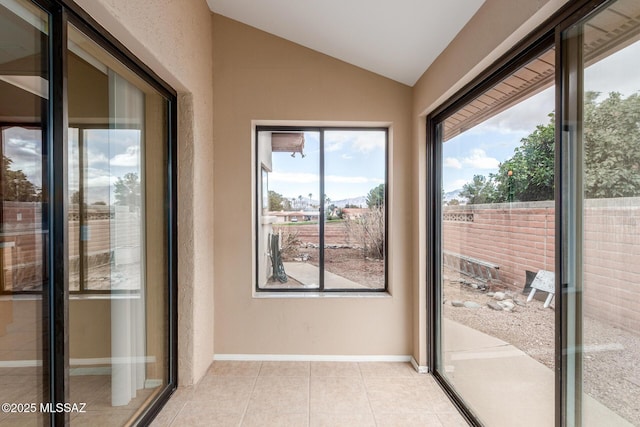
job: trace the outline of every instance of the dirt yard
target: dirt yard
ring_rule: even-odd
[[[325,224],[325,270],[343,277],[372,289],[383,289],[385,285],[384,260],[365,257],[362,247],[350,240],[343,222],[333,222]],[[319,266],[318,232],[318,224],[301,224],[285,226],[274,227],[274,232],[282,231],[282,245],[287,249],[283,250],[283,260],[287,262],[298,261],[307,262],[315,266]]]
[[[506,291],[508,298],[513,300],[515,304],[513,311],[496,311],[488,307],[487,303],[494,300],[487,291],[473,288],[471,279],[463,278],[469,284],[461,283],[457,274],[445,274],[443,316],[512,344],[551,369],[555,367],[555,306],[553,302],[548,309],[543,308],[543,302],[535,299],[526,304],[527,296],[520,292]],[[585,316],[583,323],[584,344],[586,351],[583,362],[583,391],[602,403],[635,425],[640,426],[640,347],[640,335],[616,328],[592,318]],[[453,301],[474,301],[482,307],[476,309],[452,306]]]

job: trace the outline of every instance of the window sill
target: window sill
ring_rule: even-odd
[[[335,298],[371,298],[376,299],[383,298],[391,298],[392,296],[388,291],[382,292],[282,292],[264,291],[258,292],[254,291],[252,297],[256,299],[312,299]]]

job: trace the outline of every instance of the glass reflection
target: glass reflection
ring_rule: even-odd
[[[4,2],[0,3],[0,38],[2,45],[0,52],[0,153],[3,157],[0,172],[0,394],[2,402],[42,402],[45,391],[42,366],[47,357],[43,352],[43,324],[42,291],[48,289],[43,261],[47,256],[44,245],[47,231],[43,227],[43,162],[42,154],[43,132],[48,96],[48,72],[46,64],[48,16],[25,1]],[[7,413],[3,411],[0,415],[0,425],[43,425],[46,421],[40,413]]]
[[[164,206],[166,186],[167,102],[156,91],[74,28],[69,27],[68,80],[69,106],[68,173],[71,302],[69,311],[70,384],[71,401],[86,401],[88,412],[72,419],[71,423],[104,418],[115,424],[123,424],[139,414],[168,381],[167,251],[166,215]]]

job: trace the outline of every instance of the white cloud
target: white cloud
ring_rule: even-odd
[[[125,153],[118,154],[113,157],[110,161],[111,166],[132,167],[136,167],[140,165],[140,145],[134,145],[132,146],[128,146]]]
[[[337,141],[333,140],[331,141],[327,141],[325,144],[325,151],[327,152],[331,152],[340,151],[343,149],[344,143],[343,141]]]
[[[103,176],[95,176],[87,179],[86,182],[88,187],[108,187],[116,183],[118,179],[114,176],[101,175]]]
[[[325,178],[325,182],[331,183],[352,184],[375,183],[383,183],[385,180],[375,178],[371,178],[359,176],[346,176],[330,175],[326,175]]]
[[[348,154],[343,154],[341,157],[342,159],[349,160],[353,159],[353,156]]]
[[[283,172],[272,172],[269,176],[269,180],[275,182],[279,182],[300,183],[302,184],[319,182],[319,174],[305,173]]]
[[[473,168],[478,169],[497,169],[500,163],[497,159],[492,157],[488,157],[485,151],[481,149],[477,148],[472,150],[470,156],[462,159],[462,165]]]
[[[451,157],[447,157],[444,161],[444,167],[446,167],[455,169],[459,169],[463,168],[461,163],[458,159]]]
[[[384,132],[378,131],[328,131],[325,135],[325,151],[337,151],[345,148],[349,148],[353,151],[363,153],[368,153],[377,150],[383,150],[385,146],[385,136]]]
[[[109,160],[107,156],[102,153],[96,152],[90,150],[87,154],[88,164],[91,166],[103,164],[108,164]]]
[[[353,144],[353,148],[357,151],[364,153],[366,153],[377,150],[383,150],[385,146],[385,139],[383,133],[372,133],[366,134],[359,134]]]
[[[269,180],[272,182],[279,182],[301,184],[315,183],[319,182],[319,175],[310,173],[272,172],[269,176]],[[329,175],[325,175],[325,182],[330,183],[346,184],[383,183],[383,179],[365,177],[361,176],[351,176]]]
[[[449,192],[456,190],[460,190],[465,184],[469,182],[468,180],[463,179],[459,179],[448,183],[444,185],[444,191],[448,193]]]

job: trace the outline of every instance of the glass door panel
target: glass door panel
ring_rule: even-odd
[[[70,26],[68,49],[68,102],[69,108],[68,169],[70,281],[69,326],[70,376],[70,397],[72,402],[87,402],[87,412],[71,418],[71,424],[97,421],[123,424],[134,417],[163,390],[169,379],[168,354],[168,246],[166,201],[167,197],[167,100],[74,27]]]
[[[441,149],[441,181],[440,254],[439,288],[440,299],[436,369],[462,401],[483,424],[493,426],[512,426],[517,419],[519,425],[536,427],[554,424],[555,314],[554,285],[555,255],[554,148],[554,101],[555,49],[549,49],[540,53],[513,73],[442,120],[438,126]]]
[[[573,130],[568,139],[576,141],[573,161],[575,187],[568,193],[576,229],[566,242],[570,260],[574,261],[570,288],[575,290],[574,302],[568,306],[568,333],[575,339],[566,346],[577,349],[568,362],[567,370],[576,373],[568,385],[567,407],[576,409],[569,415],[584,426],[617,426],[640,425],[640,366],[638,362],[640,343],[640,77],[640,3],[633,0],[621,0],[612,3],[564,33],[564,45],[578,47],[569,60],[568,87],[576,88],[570,95],[566,127]],[[576,126],[570,117],[577,117]]]
[[[46,175],[44,167],[43,145],[46,140],[46,126],[49,72],[47,66],[49,16],[26,1],[0,1],[0,39],[2,43],[0,50],[0,152],[2,156],[2,168],[0,172],[0,394],[2,403],[33,404],[27,413],[14,406],[0,412],[0,425],[42,425],[48,421],[38,410],[46,391],[43,364],[48,358],[43,345],[44,329],[43,293],[48,290],[45,261],[48,256],[45,244],[47,237],[46,219],[43,215],[43,205],[46,201],[43,191]]]

